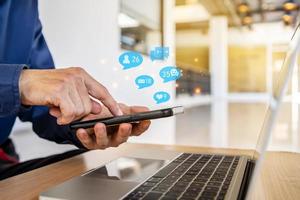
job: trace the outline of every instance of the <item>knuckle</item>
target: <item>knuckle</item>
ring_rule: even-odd
[[[76,74],[78,75],[75,75],[73,79],[76,85],[78,85],[78,86],[83,84],[84,81],[83,80],[82,76],[79,75],[81,74]]]
[[[65,116],[66,117],[72,119],[75,117],[75,113],[74,110],[67,110],[64,112]]]
[[[81,74],[85,73],[85,70],[83,68],[79,67],[73,67],[71,68],[72,72],[73,73],[79,75],[77,74]]]
[[[102,93],[105,94],[109,94],[109,92],[107,88],[103,86],[102,89]]]
[[[114,142],[110,145],[113,147],[118,147],[120,144],[118,142]]]
[[[63,78],[63,82],[64,84],[68,84],[73,81],[75,76],[73,76],[75,75],[71,73],[67,73]]]
[[[99,144],[98,147],[100,149],[106,149],[107,148],[107,144]]]

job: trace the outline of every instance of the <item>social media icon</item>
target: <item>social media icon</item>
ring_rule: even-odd
[[[158,91],[160,92],[156,92],[153,97],[153,98],[156,102],[156,104],[159,104],[164,103],[170,100],[170,96],[169,93],[162,91]]]
[[[138,87],[138,89],[141,89],[152,86],[154,84],[154,80],[151,76],[145,75],[140,75],[142,76],[138,76],[135,80],[135,82]]]
[[[169,47],[155,47],[154,49],[150,51],[150,58],[152,61],[157,60],[164,60],[168,59],[169,55]]]
[[[141,54],[136,52],[131,51],[123,53],[119,57],[119,62],[123,67],[124,70],[137,67],[142,64],[143,60],[143,58]]]
[[[174,66],[167,66],[160,70],[160,77],[162,78],[164,83],[172,81],[178,80],[181,76],[182,75],[180,69]]]

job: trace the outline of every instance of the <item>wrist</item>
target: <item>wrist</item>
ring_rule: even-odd
[[[30,74],[32,70],[27,70],[26,68],[22,70],[20,74],[19,83],[19,93],[21,104],[26,105],[28,105],[26,98],[26,93],[28,93],[28,89],[27,89],[29,84],[30,76]]]

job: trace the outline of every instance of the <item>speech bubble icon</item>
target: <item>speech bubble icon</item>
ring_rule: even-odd
[[[153,98],[156,102],[156,104],[160,104],[166,102],[170,100],[170,96],[167,92],[161,91],[157,92],[153,95]]]
[[[141,54],[136,52],[130,51],[124,53],[119,56],[119,62],[123,67],[124,70],[137,67],[142,64],[143,60],[143,58]]]
[[[163,80],[164,83],[172,81],[178,80],[181,76],[182,75],[180,69],[176,67],[172,66],[167,66],[160,70],[160,76]]]
[[[138,87],[138,89],[141,89],[152,86],[154,84],[154,80],[151,76],[145,75],[140,75],[142,76],[138,76],[135,80],[135,82]]]
[[[156,47],[150,51],[150,58],[152,61],[157,60],[166,60],[169,56],[169,47]]]

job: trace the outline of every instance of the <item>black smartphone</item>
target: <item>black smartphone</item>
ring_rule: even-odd
[[[113,117],[96,119],[92,120],[84,121],[80,121],[72,122],[69,127],[73,130],[75,130],[81,128],[85,129],[94,127],[96,123],[103,123],[107,126],[114,126],[118,125],[122,123],[136,123],[140,121],[147,120],[157,119],[162,118],[170,117],[174,115],[183,113],[184,112],[184,108],[182,106],[178,106],[178,107],[167,108],[163,109],[145,112],[138,113],[130,115],[117,116]]]

